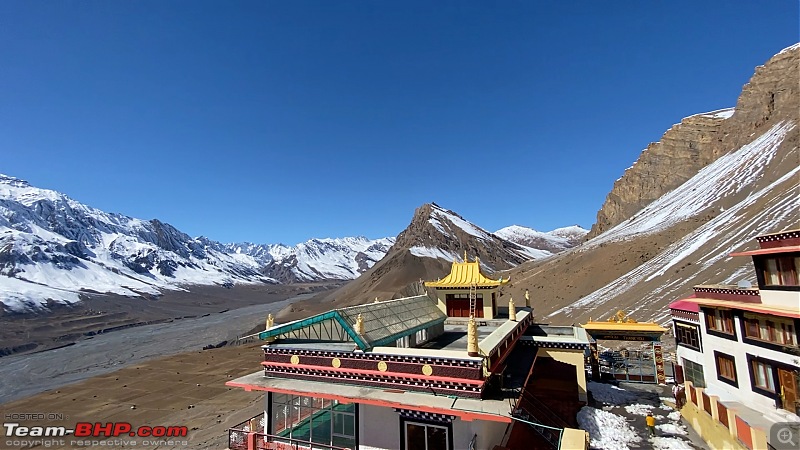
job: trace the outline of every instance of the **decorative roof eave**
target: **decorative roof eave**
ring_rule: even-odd
[[[592,331],[599,332],[603,331],[622,332],[620,331],[655,333],[665,333],[667,329],[653,322],[638,322],[632,318],[622,310],[620,310],[606,321],[594,321],[590,318],[586,324],[579,325],[588,332]]]
[[[504,279],[501,277],[496,280],[490,279],[481,273],[479,260],[477,256],[473,262],[466,261],[461,263],[454,261],[451,267],[451,272],[445,278],[435,281],[428,281],[424,282],[425,287],[440,288],[467,288],[474,286],[478,288],[485,287],[493,288],[508,283],[511,277]]]

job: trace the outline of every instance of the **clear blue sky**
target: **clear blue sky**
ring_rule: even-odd
[[[491,231],[514,223],[544,230],[575,224],[589,228],[614,181],[634,162],[643,148],[686,115],[732,106],[756,66],[798,40],[798,1],[522,1],[518,2],[418,1],[24,1],[0,1],[0,171],[64,193],[92,206],[145,219],[159,218],[194,236],[202,234],[224,242],[239,241],[296,243],[314,237],[397,235],[408,224],[416,207],[432,200]]]

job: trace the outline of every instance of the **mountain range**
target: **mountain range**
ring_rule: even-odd
[[[395,242],[395,237],[375,239],[352,237],[329,239],[313,239],[296,245],[239,243],[225,244],[203,237],[192,238],[174,227],[157,219],[143,220],[92,208],[56,191],[37,188],[22,180],[0,174],[0,299],[6,311],[32,311],[46,309],[50,303],[72,303],[80,301],[80,294],[138,296],[155,297],[165,290],[185,290],[194,285],[214,285],[230,286],[237,283],[293,283],[355,279],[384,257]],[[557,229],[552,236],[527,229],[530,235],[544,236],[539,242],[548,250],[541,250],[504,240],[473,225],[453,213],[437,207],[431,218],[441,236],[451,233],[453,242],[472,233],[480,234],[483,242],[498,241],[510,251],[496,267],[505,269],[526,261],[551,255],[564,242]],[[458,244],[428,248],[421,242],[415,250],[424,258],[452,258]]]

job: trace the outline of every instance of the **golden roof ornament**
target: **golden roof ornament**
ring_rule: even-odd
[[[364,320],[362,316],[363,315],[359,313],[357,317],[355,326],[355,330],[358,335],[363,335],[364,333]]]

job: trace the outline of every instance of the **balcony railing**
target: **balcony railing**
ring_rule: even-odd
[[[264,432],[264,422],[263,413],[234,427],[229,429],[228,450],[349,450],[346,448],[324,444],[316,443],[274,435],[268,434]],[[255,430],[251,431],[251,424],[255,425]]]

